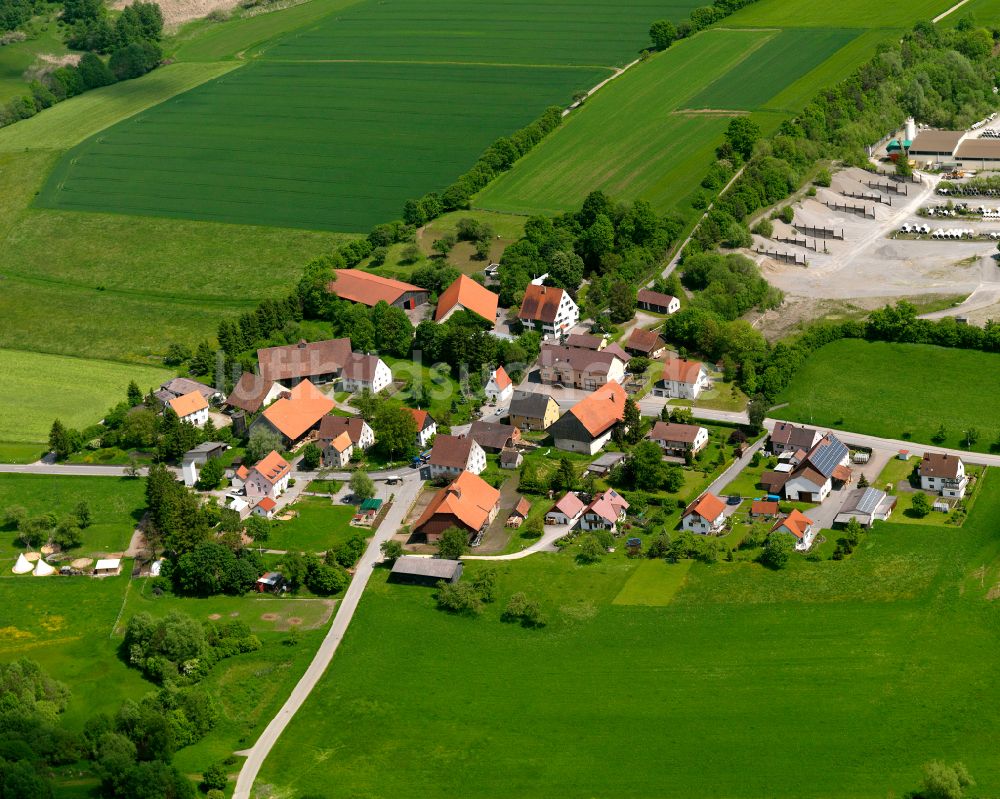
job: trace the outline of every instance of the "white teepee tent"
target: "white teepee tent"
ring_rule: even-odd
[[[55,567],[48,564],[42,559],[39,559],[34,568],[33,576],[47,576],[51,575],[56,571]]]
[[[17,561],[12,570],[16,574],[25,574],[33,571],[33,566],[25,557],[23,553],[20,553],[18,557]]]

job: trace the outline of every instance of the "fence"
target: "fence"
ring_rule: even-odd
[[[897,183],[903,183],[922,184],[922,181],[920,177],[915,175],[905,176],[898,175],[897,173],[887,171],[877,170],[876,174],[882,177],[885,177]]]
[[[797,246],[799,246],[814,252],[819,252],[818,246],[815,240],[810,244],[809,240],[805,238],[801,239],[784,237],[775,237],[775,240],[781,242]],[[824,251],[826,249],[824,245]]]
[[[824,201],[825,205],[832,210],[861,215],[866,218],[876,219],[874,207],[869,208],[865,206],[858,206],[851,204],[843,204],[834,202]]]
[[[763,254],[773,259],[789,264],[803,266],[807,266],[805,256],[798,253],[786,253],[769,250],[760,247],[756,247],[756,252]]]
[[[793,223],[793,227],[804,234],[815,238],[844,240],[844,230],[840,229],[839,234],[836,229],[832,229],[823,227],[816,227],[798,223]]]
[[[890,183],[880,183],[872,181],[866,181],[869,188],[893,194],[907,196],[908,194],[908,190],[907,186],[900,187]]]
[[[849,197],[854,199],[869,200],[892,206],[892,198],[888,198],[878,194],[849,192],[850,191],[844,191],[840,193],[845,197]]]

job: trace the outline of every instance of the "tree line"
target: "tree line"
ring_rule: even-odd
[[[677,40],[689,37],[734,13],[738,10],[751,4],[757,0],[714,0],[713,5],[695,8],[690,13],[688,18],[677,23],[666,19],[658,20],[652,23],[649,30],[652,50],[666,50]]]
[[[66,44],[73,49],[85,51],[76,65],[61,66],[30,82],[25,93],[0,107],[0,127],[28,118],[57,103],[86,91],[141,76],[155,68],[162,58],[161,40],[163,27],[162,11],[157,3],[137,1],[125,7],[113,23],[103,2],[99,0],[65,0],[62,19],[71,25]],[[0,0],[0,25],[4,17],[4,0]],[[106,62],[99,54],[109,56]]]

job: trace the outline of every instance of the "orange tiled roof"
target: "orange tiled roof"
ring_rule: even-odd
[[[624,412],[626,396],[624,388],[616,382],[612,380],[596,390],[574,406],[569,412],[576,417],[588,432],[593,436],[600,435],[614,424],[624,418]]]
[[[352,442],[350,436],[347,431],[344,431],[331,441],[332,448],[339,453],[342,453],[352,446]]]
[[[291,472],[291,465],[277,452],[273,450],[252,468],[259,473],[273,484]]]
[[[202,394],[196,390],[189,393],[169,400],[169,404],[176,414],[182,419],[198,411],[208,408],[208,403]]]
[[[315,425],[335,407],[335,402],[321,392],[308,381],[304,380],[289,392],[289,397],[282,397],[267,408],[262,414],[278,431],[291,440],[296,440]]]
[[[428,424],[428,420],[433,423],[433,419],[426,410],[407,408],[407,409],[412,415],[416,424],[418,432],[423,430]]]
[[[498,388],[502,390],[512,385],[512,382],[502,365],[495,370],[493,378]]]
[[[702,366],[700,362],[693,362],[682,359],[668,359],[664,365],[662,379],[668,381],[675,381],[689,384],[693,384],[697,382]]]
[[[257,504],[257,506],[267,511],[273,510],[276,506],[275,500],[270,497],[264,496]]]
[[[689,506],[684,513],[684,517],[695,513],[708,521],[714,521],[725,510],[725,505],[721,499],[710,493],[705,493]]]
[[[327,289],[343,299],[373,307],[380,301],[384,301],[391,305],[407,292],[418,292],[427,293],[426,289],[400,281],[382,277],[356,269],[334,270],[335,280],[327,285]]]
[[[480,316],[491,324],[495,323],[499,300],[498,296],[484,287],[474,280],[466,275],[462,274],[441,294],[438,303],[435,313],[435,321],[441,321],[455,306],[459,306]]]
[[[554,323],[563,294],[563,289],[529,284],[526,289],[517,318],[524,320],[537,321],[550,324]]]
[[[799,539],[803,539],[806,532],[813,522],[797,509],[793,509],[791,513],[783,520],[779,520],[772,528],[772,531],[781,528],[785,528],[792,534]]]
[[[467,471],[463,471],[454,481],[436,494],[414,527],[418,529],[438,514],[453,515],[471,530],[479,530],[484,525],[500,498],[500,491],[495,489],[479,477]]]

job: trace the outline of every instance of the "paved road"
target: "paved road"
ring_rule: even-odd
[[[723,472],[706,490],[711,493],[719,496],[723,494],[725,488],[748,466],[750,461],[754,454],[762,448],[767,440],[766,435],[747,450],[742,457],[738,459]]]
[[[0,473],[56,475],[95,476],[120,477],[127,476],[127,466],[111,466],[80,464],[60,464],[43,461],[27,464],[0,464]],[[145,476],[148,471],[146,467],[140,467],[139,474]],[[175,474],[180,475],[180,468],[171,467]]]
[[[262,765],[283,731],[319,681],[332,659],[345,633],[375,566],[382,558],[380,546],[397,532],[422,486],[421,480],[406,480],[396,492],[395,501],[359,562],[353,579],[339,604],[331,626],[309,667],[277,714],[271,721],[252,748],[240,753],[247,757],[238,777],[233,797],[237,799],[249,799],[252,787]]]

